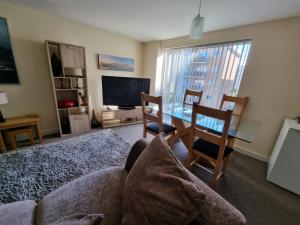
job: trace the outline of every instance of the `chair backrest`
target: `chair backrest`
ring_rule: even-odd
[[[224,109],[228,103],[233,103],[234,105],[233,112],[233,116],[232,120],[236,119],[235,124],[236,129],[238,128],[241,122],[247,105],[249,98],[247,97],[243,97],[231,96],[224,94],[220,105],[220,109]]]
[[[228,131],[229,129],[232,112],[231,110],[224,111],[219,109],[215,109],[199,105],[198,106],[195,102],[193,105],[192,120],[191,126],[192,130],[192,138],[190,143],[190,147],[191,147],[194,140],[194,137],[198,137],[208,142],[210,142],[219,146],[219,149],[217,161],[223,159],[224,152],[228,137]],[[196,123],[197,119],[198,114],[224,121],[223,131],[221,135],[218,135],[205,130],[199,128]]]
[[[200,104],[201,99],[202,97],[203,91],[198,91],[186,89],[184,97],[184,99],[183,103],[189,105],[193,105],[194,102],[198,104]],[[187,101],[188,99],[192,99],[192,101]],[[190,97],[190,98],[187,97],[191,96]],[[196,101],[194,100],[197,99]]]
[[[152,96],[148,95],[143,92],[141,92],[141,97],[142,109],[143,115],[144,127],[146,127],[148,122],[155,122],[159,124],[159,132],[163,132],[163,125],[162,100],[162,96]],[[155,114],[153,112],[146,108],[147,103],[151,103],[157,105],[158,108]]]

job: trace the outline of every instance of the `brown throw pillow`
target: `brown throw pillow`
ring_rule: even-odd
[[[76,213],[58,220],[50,224],[51,225],[100,225],[103,218],[103,214],[92,214],[80,213]]]
[[[176,158],[168,146],[162,135],[158,135],[153,140],[145,149],[135,163],[126,179],[123,193],[122,216],[122,225],[136,225],[140,224],[145,225],[187,225],[197,217],[200,211],[205,196],[197,186],[193,180],[195,178]]]

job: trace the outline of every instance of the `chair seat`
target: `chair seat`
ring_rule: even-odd
[[[206,155],[211,157],[212,158],[217,159],[218,155],[219,147],[220,146],[215,144],[199,138],[199,139],[195,141],[193,145],[193,149],[198,151]],[[229,154],[233,152],[233,149],[229,147],[226,146],[224,152],[224,154],[223,159],[229,155]]]
[[[157,134],[159,134],[159,124],[155,122],[151,122],[153,123],[149,123],[146,128],[146,129],[151,131]],[[163,132],[166,134],[170,134],[168,133],[172,132],[176,130],[176,128],[167,124],[163,123]]]

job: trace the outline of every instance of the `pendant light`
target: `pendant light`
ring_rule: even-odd
[[[198,13],[194,19],[193,19],[191,28],[190,37],[193,39],[201,39],[203,35],[204,21],[204,17],[200,16],[200,12],[202,0],[200,0],[199,9]]]

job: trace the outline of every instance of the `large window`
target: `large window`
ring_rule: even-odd
[[[203,46],[163,50],[158,65],[158,80],[157,78],[158,95],[162,95],[163,97],[164,104],[182,104],[185,90],[188,89],[203,91],[203,96],[201,102],[204,105],[217,108],[224,93],[230,95],[237,95],[251,44],[249,40],[241,41],[226,43]]]

